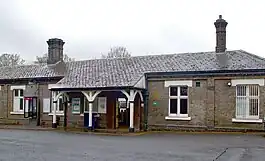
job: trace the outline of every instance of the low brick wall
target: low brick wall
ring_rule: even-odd
[[[148,131],[176,131],[193,132],[265,132],[265,128],[261,129],[262,128],[247,128],[227,127],[214,127],[210,128],[205,126],[194,126],[170,125],[164,125],[158,124],[160,125],[148,125]]]

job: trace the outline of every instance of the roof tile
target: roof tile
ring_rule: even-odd
[[[140,56],[125,58],[102,59],[68,62],[64,64],[51,66],[43,65],[31,65],[11,67],[0,67],[0,79],[32,78],[41,77],[46,77],[65,76],[57,83],[69,88],[87,88],[133,86],[141,77],[144,73],[151,72],[167,72],[190,71],[203,71],[226,70],[258,69],[265,69],[265,59],[241,50],[236,50],[232,51],[227,51],[224,53],[206,52],[177,54],[157,55]],[[60,67],[60,71],[55,69]],[[65,72],[61,70],[65,68]]]

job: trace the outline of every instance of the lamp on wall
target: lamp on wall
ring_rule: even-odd
[[[231,86],[231,82],[228,82],[227,84],[230,88]]]

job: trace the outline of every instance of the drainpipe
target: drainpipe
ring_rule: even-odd
[[[41,118],[40,114],[41,115],[40,100],[40,90],[39,81],[37,84],[37,93],[38,91],[37,96],[36,105],[37,109],[36,107],[37,117],[37,126],[40,126]]]
[[[9,113],[9,109],[8,108],[9,107],[9,101],[8,98],[9,98],[9,85],[6,85],[6,90],[7,90],[7,93],[6,94],[7,97],[6,97],[6,101],[7,101],[6,106],[8,106],[6,108],[7,109],[7,113],[6,116],[8,116],[6,117],[8,119],[9,116],[8,114]],[[13,104],[12,104],[12,107],[13,107]],[[12,102],[13,103],[13,102]]]
[[[145,74],[145,84],[146,90],[144,92],[144,131],[147,131],[148,129],[148,104],[149,98],[148,85],[148,81],[147,74]]]

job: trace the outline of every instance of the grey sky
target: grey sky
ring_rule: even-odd
[[[0,53],[17,53],[27,60],[34,60],[37,55],[41,55],[47,52],[47,46],[46,41],[50,38],[58,37],[63,39],[66,43],[64,49],[66,54],[77,59],[87,59],[95,57],[99,58],[101,53],[106,53],[110,47],[118,45],[126,46],[129,51],[134,55],[158,54],[169,53],[189,52],[212,51],[215,49],[215,29],[213,23],[221,13],[228,23],[227,30],[227,46],[228,50],[237,49],[243,49],[249,52],[265,57],[263,50],[265,31],[265,12],[264,8],[265,4],[264,0],[247,1],[241,0],[151,0],[135,0],[131,1],[119,0],[70,0],[0,0]]]

